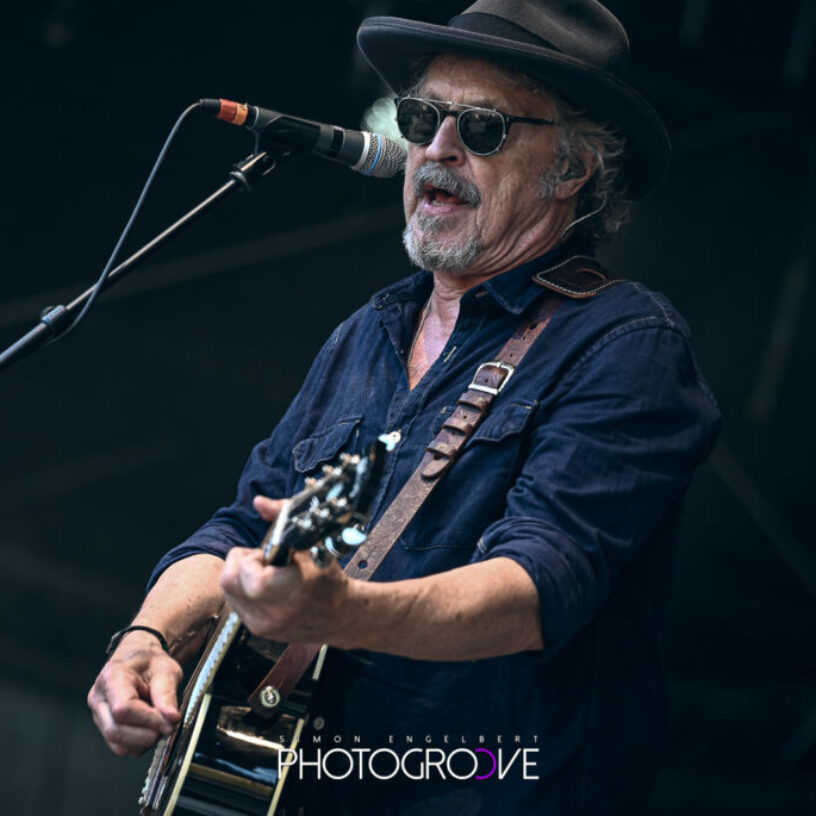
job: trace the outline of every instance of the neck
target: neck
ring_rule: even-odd
[[[434,300],[445,301],[459,300],[467,291],[490,279],[520,266],[555,249],[568,238],[570,225],[574,217],[574,202],[564,206],[561,201],[562,206],[548,208],[547,216],[521,238],[517,238],[506,247],[500,242],[493,250],[484,250],[470,268],[453,272],[442,270],[432,270],[434,277]]]
[[[473,278],[434,272],[434,286],[430,303],[429,315],[443,327],[447,329],[447,335],[451,332],[458,316],[460,300],[466,291],[493,276],[491,275]]]
[[[458,314],[460,300],[466,292],[492,278],[523,265],[556,249],[561,244],[557,244],[550,247],[537,251],[526,253],[511,265],[494,272],[479,274],[471,274],[466,271],[453,273],[438,270],[433,272],[434,285],[432,294],[431,311],[437,318],[444,318],[446,323],[450,322],[451,329]]]

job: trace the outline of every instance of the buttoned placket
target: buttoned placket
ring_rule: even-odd
[[[399,440],[395,448],[389,455],[380,489],[374,501],[368,528],[372,527],[384,510],[383,503],[385,496],[393,492],[395,486],[391,484],[394,474],[402,465],[407,449],[412,459],[403,470],[409,475],[418,464],[430,439],[423,439],[418,446],[410,436],[418,423],[423,427],[424,409],[430,396],[443,384],[455,351],[478,336],[486,317],[484,309],[474,308],[474,304],[488,293],[484,290],[473,293],[459,313],[453,330],[443,350],[413,389],[409,388],[408,372],[405,363],[403,350],[405,339],[417,322],[417,311],[426,300],[414,300],[410,309],[406,300],[379,304],[379,322],[389,339],[392,352],[396,355],[404,375],[399,389],[395,391],[389,404],[385,432],[399,434]],[[458,383],[448,385],[454,398],[467,387],[467,382],[463,380],[460,387]]]

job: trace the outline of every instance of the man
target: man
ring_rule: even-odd
[[[225,597],[254,634],[285,642],[320,642],[332,645],[312,713],[327,737],[369,747],[423,744],[533,749],[525,772],[458,781],[434,773],[426,780],[307,782],[298,789],[306,814],[338,813],[636,813],[644,808],[655,773],[665,712],[658,640],[681,500],[694,468],[711,450],[718,420],[717,408],[694,363],[684,322],[664,299],[637,284],[611,281],[597,270],[598,286],[559,276],[571,259],[614,230],[623,217],[623,184],[634,198],[657,185],[669,160],[665,130],[650,106],[620,79],[628,45],[621,25],[595,0],[481,0],[444,27],[393,18],[367,19],[358,33],[361,49],[387,82],[406,97],[398,103],[398,122],[410,145],[405,175],[406,250],[421,272],[381,292],[337,329],[314,363],[302,389],[270,438],[255,448],[240,482],[235,502],[159,563],[136,626],[122,637],[88,696],[96,724],[116,754],[141,754],[179,721],[176,697],[182,661],[194,654]],[[343,450],[360,450],[385,430],[397,440],[374,504],[375,523],[400,491],[478,370],[543,303],[557,302],[545,327],[456,461],[399,538],[371,582],[348,577],[335,565],[320,569],[303,553],[284,569],[264,566],[256,543],[303,479]]]

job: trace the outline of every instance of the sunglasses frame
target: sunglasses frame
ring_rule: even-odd
[[[406,140],[413,144],[424,146],[432,142],[447,116],[455,116],[457,133],[464,148],[473,155],[484,157],[494,155],[501,151],[508,135],[510,127],[513,123],[524,123],[545,126],[557,126],[561,123],[556,120],[537,118],[512,116],[496,109],[455,103],[450,101],[436,100],[413,96],[395,97],[394,102],[396,109],[396,120],[399,127],[399,106],[406,101],[416,101],[426,104],[436,113],[437,121],[431,137],[426,141],[418,142],[407,138],[400,127],[400,132]],[[461,117],[471,111],[482,111],[497,115],[502,119],[503,129],[501,139],[497,147],[487,152],[479,152],[468,146],[462,134]],[[462,110],[455,110],[452,105]]]

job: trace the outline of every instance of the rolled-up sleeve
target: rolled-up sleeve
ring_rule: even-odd
[[[698,371],[685,334],[666,323],[644,319],[616,328],[595,343],[565,374],[550,399],[542,401],[523,468],[509,493],[505,516],[483,532],[478,558],[509,557],[523,566],[532,578],[539,593],[542,631],[546,651],[557,649],[591,620],[609,594],[611,583],[659,524],[660,519],[687,489],[693,470],[712,450],[719,423],[718,407]]]

